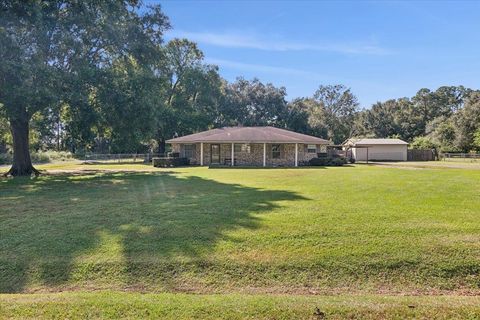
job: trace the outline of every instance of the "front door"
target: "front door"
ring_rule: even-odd
[[[211,147],[211,163],[214,164],[220,164],[220,145],[218,144],[212,144]]]

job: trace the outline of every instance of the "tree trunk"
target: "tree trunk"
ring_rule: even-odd
[[[10,121],[10,127],[13,138],[13,165],[7,173],[7,175],[18,176],[30,176],[33,174],[38,175],[39,171],[34,168],[32,164],[30,155],[29,146],[29,121],[26,119],[16,119]]]
[[[61,117],[60,119],[60,114],[58,114],[57,127],[57,133],[56,137],[57,141],[57,151],[60,151],[60,121]]]
[[[166,150],[166,143],[164,138],[160,138],[158,142],[158,151],[160,154],[164,154]]]

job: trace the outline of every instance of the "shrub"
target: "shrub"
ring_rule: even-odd
[[[354,164],[356,160],[354,159],[356,158],[351,157],[350,159],[349,157],[349,162],[352,164]]]
[[[3,153],[1,154],[0,155],[0,165],[11,164],[13,159],[12,154],[8,153]]]
[[[433,142],[431,138],[427,137],[420,137],[420,136],[414,138],[412,143],[410,144],[410,148],[412,149],[427,150],[431,149],[435,149],[439,146],[434,142]]]
[[[309,161],[309,165],[314,166],[342,166],[347,163],[347,162],[346,158],[340,157],[325,157],[320,158],[313,158]]]
[[[329,158],[313,158],[309,160],[308,164],[311,166],[326,166],[328,163]]]
[[[344,158],[333,158],[332,160],[331,158],[330,165],[333,166],[344,166],[342,165],[346,164],[346,159]]]
[[[31,159],[32,163],[46,163],[56,161],[65,161],[72,160],[73,156],[70,152],[60,151],[41,151],[39,152],[31,152]],[[11,164],[13,160],[13,155],[10,153],[6,153],[4,154],[0,154],[0,164]]]
[[[31,159],[32,163],[46,163],[50,162],[48,155],[42,152],[32,152],[30,156],[31,156]]]
[[[174,158],[168,157],[170,158],[155,158],[152,160],[154,168],[155,167],[170,167],[185,166],[189,165],[190,161],[188,158]]]
[[[46,163],[56,161],[66,161],[71,160],[73,159],[73,155],[69,152],[63,151],[40,151],[38,152],[32,152],[31,154],[31,158],[33,163]]]

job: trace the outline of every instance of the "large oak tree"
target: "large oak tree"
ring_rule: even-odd
[[[8,119],[13,138],[14,163],[8,173],[14,176],[27,175],[39,172],[32,166],[29,150],[29,123],[33,115],[40,111],[66,103],[72,108],[88,104],[97,81],[103,70],[122,57],[131,57],[144,65],[155,62],[160,56],[160,47],[164,30],[169,27],[168,19],[161,11],[159,6],[152,6],[140,11],[141,2],[134,0],[109,0],[97,1],[93,0],[47,1],[34,0],[30,1],[0,1],[0,107]]]

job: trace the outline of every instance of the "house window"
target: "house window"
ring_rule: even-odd
[[[316,145],[312,144],[308,144],[307,147],[307,152],[310,153],[316,153]]]
[[[272,147],[271,152],[272,150],[272,159],[279,159],[280,157],[280,146],[281,148],[280,144],[273,144]]]
[[[246,153],[250,153],[251,150],[250,145],[251,144],[235,144],[234,147],[234,152],[237,153],[243,152]]]
[[[184,157],[189,158],[193,158],[194,154],[194,145],[192,144],[185,144],[184,147]]]

